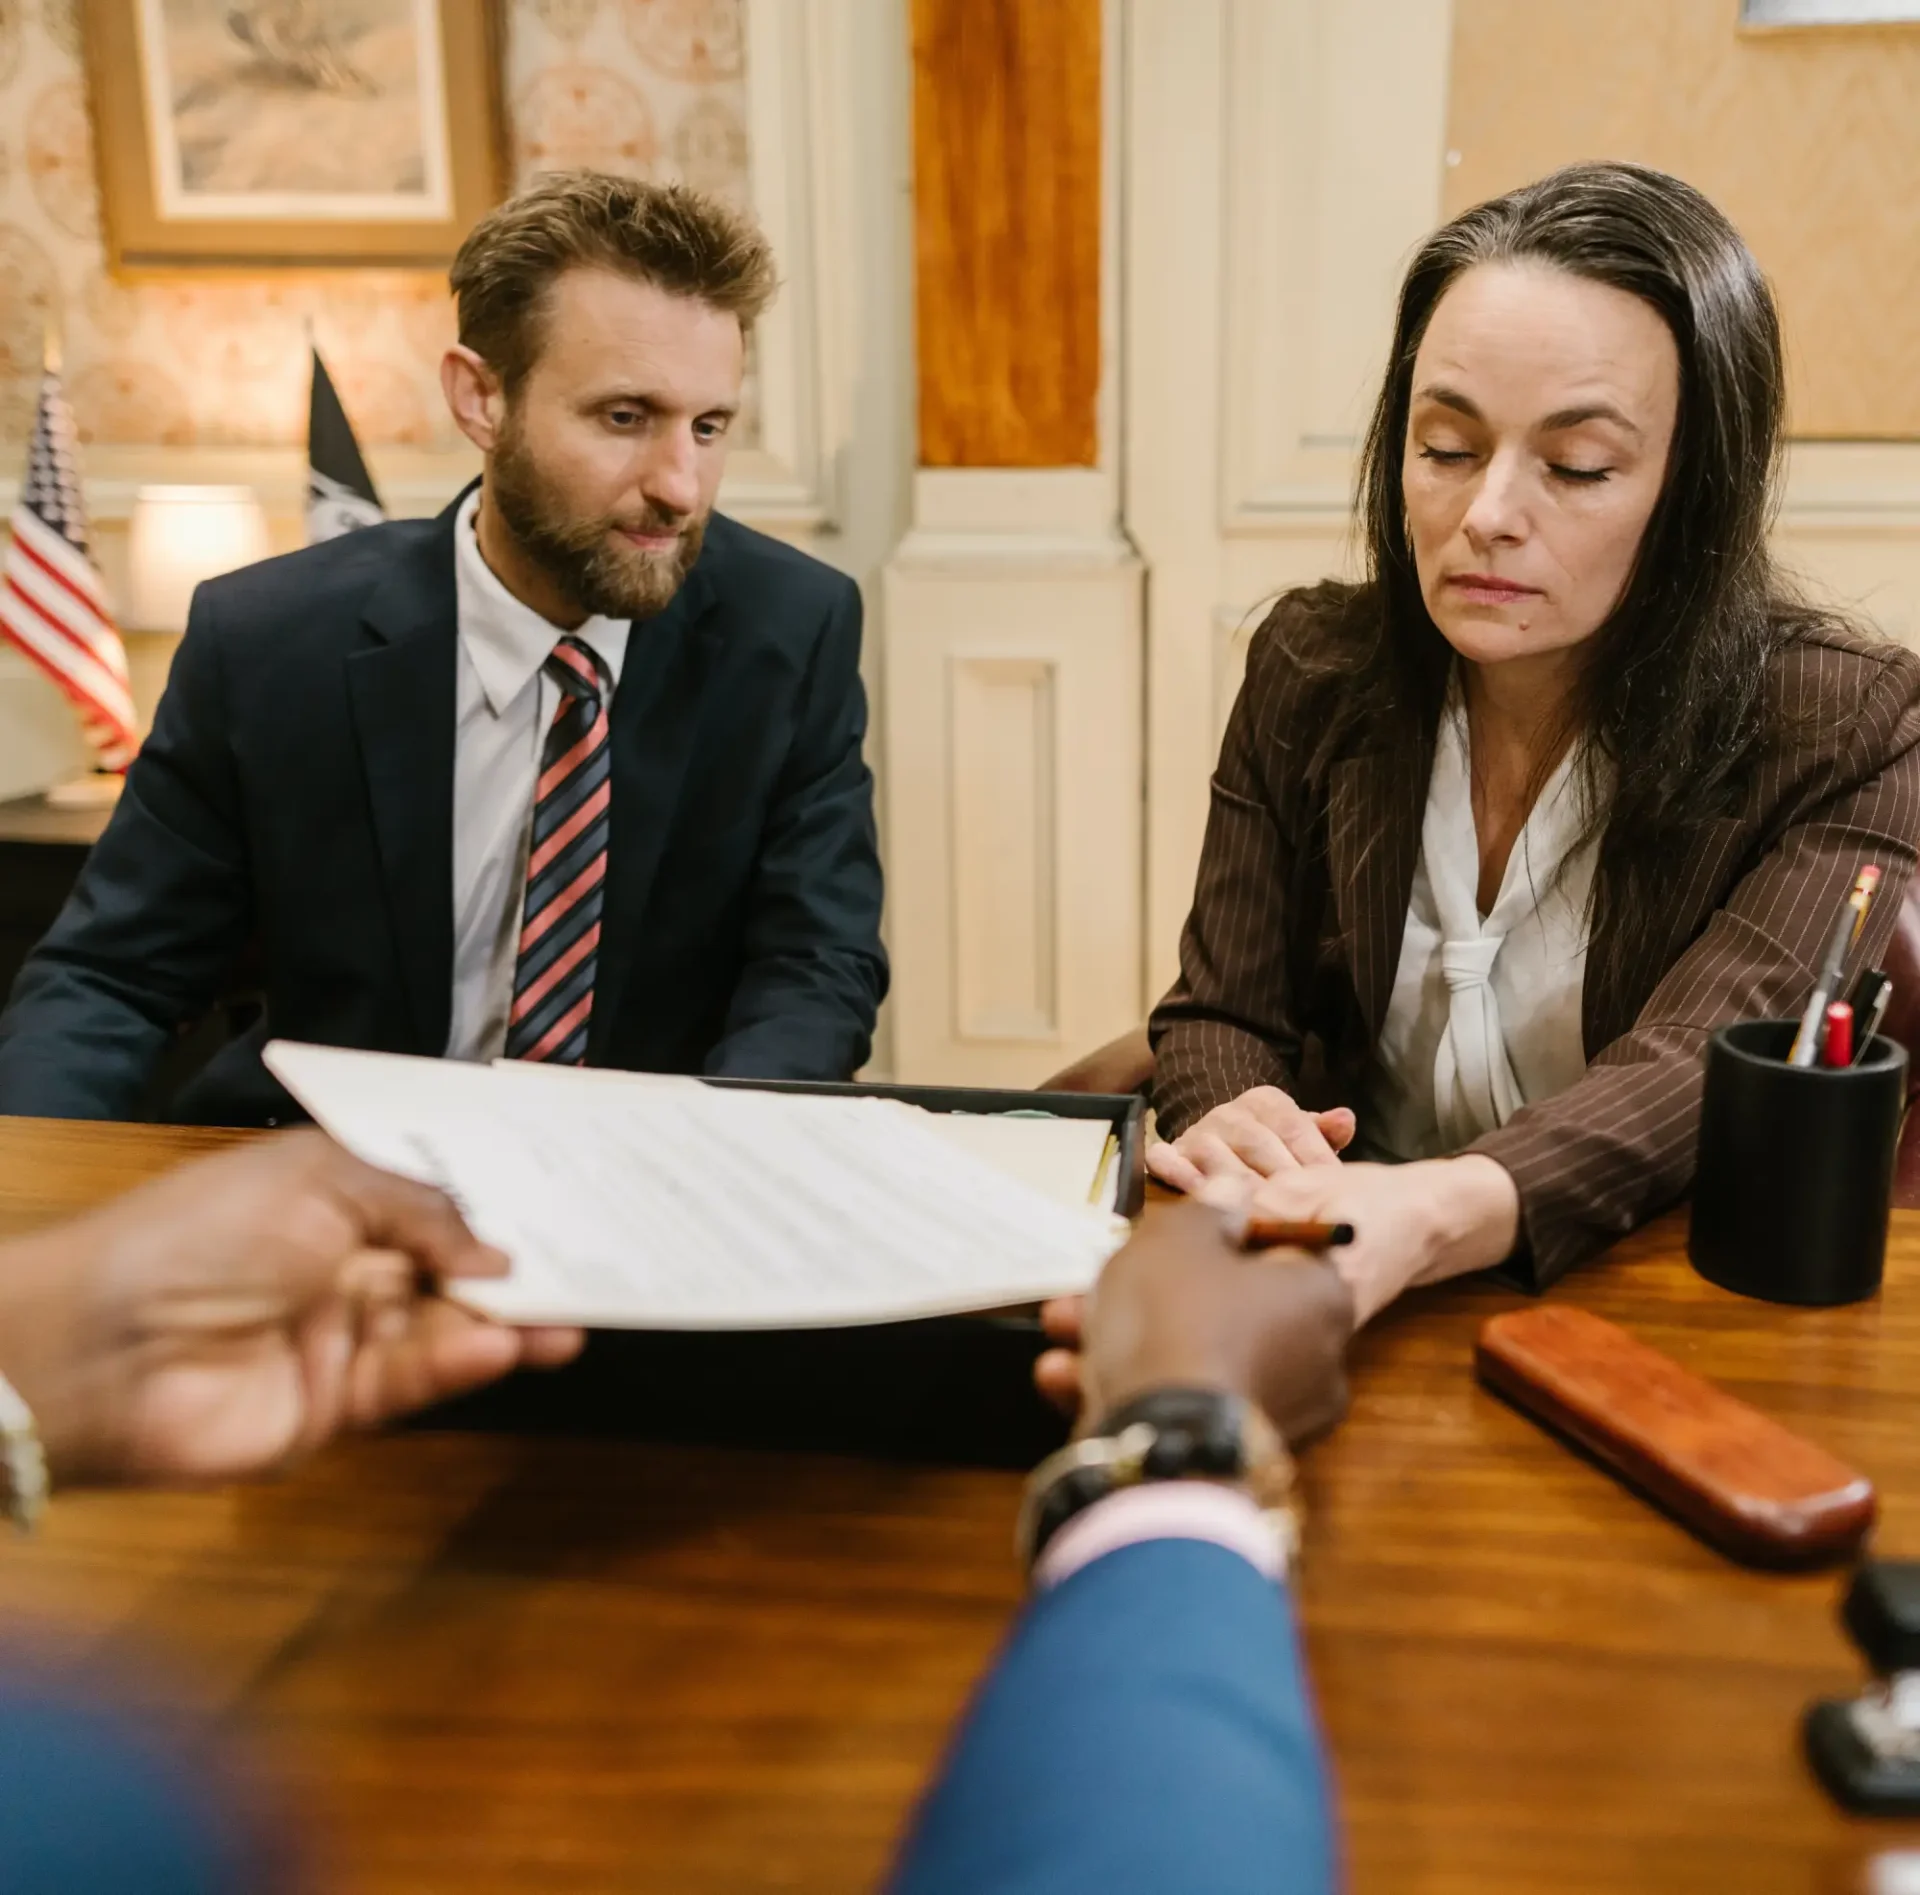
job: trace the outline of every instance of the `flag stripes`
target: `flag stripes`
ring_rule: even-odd
[[[69,698],[103,767],[124,770],[136,751],[136,729],[125,650],[109,613],[100,579],[91,561],[77,466],[77,435],[57,378],[50,370],[42,378],[26,479],[12,519],[12,537],[0,575],[0,632]]]

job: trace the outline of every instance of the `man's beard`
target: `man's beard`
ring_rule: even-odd
[[[487,487],[499,515],[522,553],[585,614],[615,619],[648,618],[662,611],[677,593],[698,558],[704,536],[705,518],[674,514],[651,504],[638,520],[605,516],[583,520],[565,512],[517,430],[510,427],[500,438],[488,468]],[[679,534],[671,550],[650,553],[621,540],[621,532]]]

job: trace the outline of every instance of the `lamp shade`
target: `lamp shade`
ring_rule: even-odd
[[[129,592],[126,617],[130,630],[183,632],[193,590],[203,581],[264,558],[269,552],[266,522],[253,488],[241,486],[141,486],[136,495],[129,528]]]

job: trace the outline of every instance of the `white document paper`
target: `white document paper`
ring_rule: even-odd
[[[1124,1235],[1124,1224],[1102,1209],[1067,1207],[925,1129],[917,1114],[886,1100],[713,1088],[694,1080],[504,1063],[489,1067],[273,1041],[265,1063],[328,1132],[367,1161],[441,1186],[462,1208],[475,1232],[514,1259],[508,1279],[450,1284],[461,1301],[507,1322],[694,1329],[841,1326],[1004,1306],[1088,1288]]]
[[[1103,1119],[922,1112],[912,1107],[932,1134],[1022,1181],[1058,1203],[1075,1207],[1089,1203],[1113,1128]],[[1103,1195],[1109,1202],[1115,1194],[1110,1188]]]

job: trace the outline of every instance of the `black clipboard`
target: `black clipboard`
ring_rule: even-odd
[[[526,1372],[428,1411],[411,1426],[580,1435],[863,1454],[962,1465],[1026,1468],[1063,1443],[1067,1424],[1036,1394],[1030,1372],[1045,1342],[1034,1314],[985,1311],[834,1331],[596,1331],[580,1359],[556,1371]],[[1116,1158],[1128,1183],[1115,1206],[1134,1217],[1144,1201],[1145,1103],[1140,1096],[954,1087],[708,1078],[704,1083],[741,1089],[889,1097],[939,1112],[1051,1111],[1063,1117],[1103,1119],[1117,1135]]]

